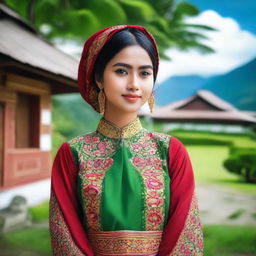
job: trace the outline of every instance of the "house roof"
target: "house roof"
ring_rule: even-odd
[[[183,122],[203,122],[214,123],[219,122],[223,123],[242,124],[256,123],[256,118],[251,115],[242,112],[237,109],[229,103],[220,98],[216,95],[209,91],[205,90],[199,90],[196,94],[190,97],[170,104],[162,107],[158,107],[150,116],[155,119]],[[185,107],[195,101],[204,101],[208,105],[215,107],[212,109],[189,109]]]
[[[7,56],[16,61],[24,65],[44,71],[48,73],[72,80],[76,83],[77,77],[78,60],[56,48],[44,39],[25,21],[16,13],[4,5],[0,3],[0,54]]]
[[[162,109],[170,110],[171,109],[181,109],[191,102],[197,99],[201,99],[206,102],[210,105],[219,110],[226,111],[234,110],[236,108],[226,101],[225,101],[214,94],[210,91],[206,90],[198,90],[196,94],[192,96],[187,98],[167,105],[161,108]]]

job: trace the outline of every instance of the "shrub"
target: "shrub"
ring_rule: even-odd
[[[242,152],[236,153],[232,155],[227,159],[223,163],[225,168],[230,172],[239,175],[243,177],[247,183],[256,183],[256,153],[253,149],[250,153],[247,149],[247,152]]]
[[[233,144],[233,143],[229,141],[225,141],[214,139],[208,138],[210,139],[202,138],[190,138],[179,136],[178,135],[178,139],[183,143],[186,145],[200,145],[217,146],[232,146]]]

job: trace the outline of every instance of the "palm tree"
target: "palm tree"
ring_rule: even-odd
[[[199,41],[203,39],[207,38],[202,32],[215,29],[204,25],[190,24],[186,23],[185,18],[191,16],[195,16],[199,14],[199,10],[193,5],[185,1],[171,0],[85,0],[46,0],[42,1],[34,0],[2,0],[5,4],[12,8],[31,23],[32,23],[39,33],[41,33],[50,40],[57,38],[67,38],[80,41],[81,43],[90,35],[99,29],[109,26],[120,24],[135,24],[142,25],[148,28],[155,38],[159,47],[159,51],[162,58],[168,58],[165,54],[165,50],[174,46],[184,50],[191,48],[195,48],[204,53],[208,53],[214,51],[209,47]]]

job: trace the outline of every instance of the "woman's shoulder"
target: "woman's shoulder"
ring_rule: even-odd
[[[146,129],[144,129],[145,133],[144,131],[144,136],[146,136],[154,140],[156,140],[160,142],[165,142],[169,143],[172,136],[168,134],[159,132],[151,131],[150,131]]]
[[[99,139],[98,133],[96,131],[92,131],[94,132],[90,132],[82,135],[79,135],[73,138],[68,141],[67,140],[67,145],[68,143],[70,147],[75,147],[77,145],[81,145],[81,144],[97,142]]]
[[[145,130],[147,135],[147,136],[151,137],[151,138],[163,143],[168,144],[168,146],[172,147],[173,150],[185,150],[185,146],[184,145],[179,138],[176,137],[170,134]]]

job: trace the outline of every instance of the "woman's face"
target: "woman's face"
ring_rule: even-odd
[[[123,49],[110,60],[105,69],[103,75],[103,81],[102,83],[106,98],[106,103],[105,114],[106,111],[114,113],[136,113],[139,109],[149,98],[152,92],[154,82],[153,71],[153,65],[147,52],[141,47],[137,45],[129,46]]]

